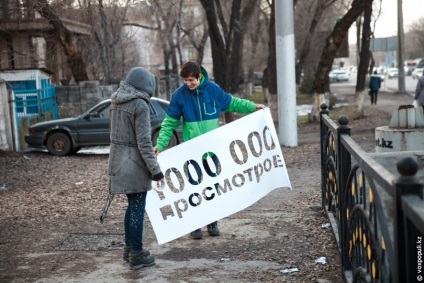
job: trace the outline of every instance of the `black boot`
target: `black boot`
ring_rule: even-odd
[[[145,267],[151,266],[155,264],[155,259],[153,256],[149,255],[150,256],[145,256],[143,253],[143,251],[139,251],[141,252],[135,253],[130,252],[129,255],[130,270],[136,270]]]
[[[216,221],[208,225],[207,226],[207,230],[209,235],[212,236],[219,236],[220,234],[220,232],[217,226],[217,221]]]
[[[198,229],[190,233],[191,238],[196,239],[202,239],[203,235],[202,237],[202,233],[201,229]]]
[[[124,246],[123,259],[124,261],[129,262],[130,247],[128,246]],[[148,250],[144,249],[143,248],[142,252],[145,257],[149,256],[150,254],[150,252]]]

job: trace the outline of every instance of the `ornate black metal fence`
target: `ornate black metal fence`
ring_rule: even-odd
[[[347,116],[341,116],[337,123],[329,118],[327,107],[324,103],[321,107],[321,118],[320,137],[321,141],[322,203],[332,224],[333,230],[340,249],[343,276],[347,282],[391,282],[395,283],[414,282],[424,282],[423,253],[424,223],[424,189],[421,181],[424,177],[423,166],[424,152],[374,153],[366,153],[350,136],[350,130]]]

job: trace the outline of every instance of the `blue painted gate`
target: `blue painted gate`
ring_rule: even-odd
[[[58,119],[55,86],[51,85],[49,79],[39,79],[38,82],[35,80],[11,81],[7,81],[7,87],[12,90],[12,96],[14,125],[15,151],[23,151],[27,146],[25,142],[24,137],[28,132],[30,126],[38,122]]]

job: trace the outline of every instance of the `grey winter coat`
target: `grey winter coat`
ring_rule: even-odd
[[[424,106],[424,76],[421,76],[418,80],[416,87],[415,94],[415,95],[414,99],[417,100],[417,101],[420,106]]]
[[[122,81],[119,88],[111,97],[112,102],[110,110],[110,126],[111,130],[110,137],[111,142],[109,160],[109,190],[111,194],[125,194],[138,193],[150,190],[152,186],[151,180],[161,180],[163,176],[155,155],[151,140],[150,111],[149,104],[156,85],[149,85],[154,82],[154,76],[150,74],[153,78],[153,81],[149,78],[143,81],[144,86],[139,87],[147,91],[137,89],[128,83],[128,76],[126,81]]]

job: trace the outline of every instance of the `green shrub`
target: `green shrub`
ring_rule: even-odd
[[[303,92],[301,93],[311,94],[313,93],[313,89],[314,77],[311,75],[307,75],[302,78],[299,88],[299,91]]]

